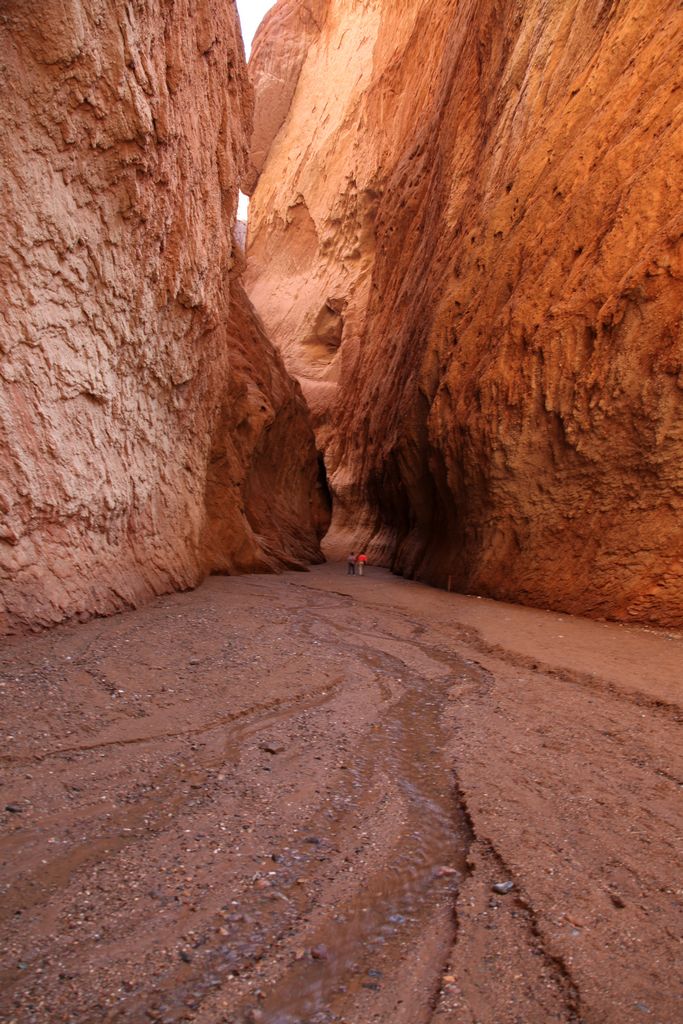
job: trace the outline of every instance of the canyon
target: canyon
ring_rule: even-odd
[[[429,0],[280,2],[256,35],[250,68],[257,94],[248,186],[251,193],[246,289],[309,401],[334,497],[334,519],[325,550],[334,558],[353,547],[401,573],[454,589],[591,616],[681,626],[683,622],[683,331],[681,163],[683,31],[680,12],[662,0],[630,2]]]
[[[683,661],[683,159],[683,12],[660,0],[276,0],[257,33],[248,67],[238,14],[256,7],[222,0],[3,0],[0,24],[0,1019],[16,1024],[677,1024],[680,1014]],[[364,575],[345,563],[350,550],[368,553]],[[251,196],[248,225],[237,219],[240,190]]]
[[[500,2],[487,11],[477,2],[279,0],[256,35],[248,76],[234,5],[131,5],[70,0],[53,8],[11,1],[0,22],[3,84],[2,230],[0,628],[4,632],[133,607],[161,592],[194,586],[210,572],[276,571],[317,561],[335,500],[325,552],[332,559],[365,547],[374,562],[442,587],[590,616],[671,626],[683,624],[682,327],[680,16],[664,3]],[[252,193],[246,262],[233,234],[239,186]]]
[[[113,612],[169,590],[194,586],[209,572],[268,571],[318,561],[327,512],[310,420],[298,386],[289,377],[241,289],[242,259],[232,240],[240,179],[246,167],[253,103],[235,6],[211,0],[167,4],[19,2],[4,2],[0,22],[2,160],[0,178],[3,215],[0,230],[0,331],[2,391],[0,402],[0,632]]]

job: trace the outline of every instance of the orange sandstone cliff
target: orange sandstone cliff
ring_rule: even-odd
[[[113,611],[163,591],[195,585],[206,572],[281,568],[319,558],[318,540],[324,521],[312,429],[303,400],[241,290],[232,236],[239,182],[245,169],[253,105],[235,7],[221,0],[127,3],[122,0],[4,0],[0,14],[0,204],[0,630]]]
[[[683,13],[665,0],[456,0],[329,0],[317,6],[280,0],[257,36],[250,69],[256,86],[256,146],[252,161],[247,288],[271,335],[305,388],[324,450],[335,500],[330,552],[367,544],[374,557],[404,573],[467,591],[584,614],[683,626],[683,194]],[[283,78],[277,117],[264,81]]]

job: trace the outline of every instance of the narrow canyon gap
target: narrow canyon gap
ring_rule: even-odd
[[[234,0],[0,0],[0,634],[0,716],[0,1021],[20,1024],[679,1024],[683,906],[679,875],[683,811],[681,544],[681,126],[682,11],[654,0],[278,0],[257,35],[248,75]],[[362,577],[333,559],[363,545],[371,559]],[[252,195],[248,236],[236,219],[240,189]],[[449,594],[410,577],[475,592]]]
[[[471,592],[594,616],[677,625],[683,624],[683,289],[681,173],[683,35],[680,11],[664,0],[572,1],[389,0],[279,0],[256,36],[250,67],[257,98],[247,189],[251,192],[247,290],[307,396],[334,492],[335,512],[327,549],[334,557],[354,546],[401,573]]]

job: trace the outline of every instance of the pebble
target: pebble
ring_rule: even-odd
[[[188,964],[192,962],[192,958],[189,952],[185,950],[181,950],[179,953],[179,956],[182,961]]]
[[[8,812],[17,814],[19,813],[23,813],[23,807],[15,803],[10,803],[5,806],[5,810]]]
[[[313,959],[318,960],[326,960],[330,957],[326,946],[321,944],[311,949],[311,955]]]
[[[506,895],[510,893],[514,888],[514,881],[507,881],[505,882],[497,883],[492,886],[492,890],[496,893],[500,895]]]
[[[436,869],[435,873],[436,877],[449,877],[458,875],[459,873],[457,869],[447,866],[441,866]]]
[[[260,749],[265,752],[272,755],[277,755],[285,751],[285,747],[283,744],[279,743],[268,742],[268,743],[261,744]]]
[[[581,929],[587,927],[589,921],[585,918],[573,913],[571,914],[565,912],[565,919],[572,925],[576,928]]]

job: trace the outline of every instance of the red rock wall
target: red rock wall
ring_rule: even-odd
[[[371,236],[362,243],[360,277],[337,261],[335,299],[350,303],[364,289],[363,305],[334,358],[337,380],[316,412],[336,499],[331,551],[362,545],[399,571],[467,591],[584,614],[683,625],[683,281],[682,247],[683,31],[681,14],[664,0],[542,0],[376,1],[360,8],[349,0],[329,0],[323,31],[311,44],[287,119],[272,147],[251,205],[249,289],[260,311],[282,303],[282,270],[262,257],[278,244],[297,254],[305,232],[310,277],[323,283],[308,303],[269,323],[272,335],[302,378],[308,375],[303,345],[332,275],[328,234],[347,237],[356,211],[344,212],[349,185],[378,194]],[[346,75],[334,59],[341,33],[363,23],[371,44],[370,81]],[[326,61],[345,115],[335,130],[310,132],[322,87],[301,88]],[[290,211],[306,208],[312,221],[300,229]],[[284,159],[295,139],[299,157]]]
[[[195,585],[205,572],[276,568],[317,556],[319,519],[315,447],[298,388],[290,381],[239,289],[231,232],[251,124],[252,100],[234,3],[221,0],[126,2],[119,0],[4,0],[0,21],[0,204],[0,376],[0,630],[113,611],[169,589]],[[261,486],[269,489],[276,521],[263,527]],[[280,424],[286,421],[298,440],[294,451],[285,441]]]
[[[254,190],[272,145],[287,117],[298,85],[301,71],[312,43],[317,40],[326,16],[327,0],[285,0],[271,8],[258,30],[252,47],[251,68],[251,79],[259,98],[251,141],[248,171],[243,184],[244,189],[248,195]]]
[[[308,563],[322,560],[319,541],[329,526],[329,503],[324,476],[320,474],[310,419],[303,396],[286,372],[281,357],[273,347],[240,284],[233,289],[228,339],[231,359],[231,372],[211,448],[205,492],[207,523],[202,545],[203,557],[212,571],[226,573],[257,571],[268,572],[279,568],[302,569]]]

